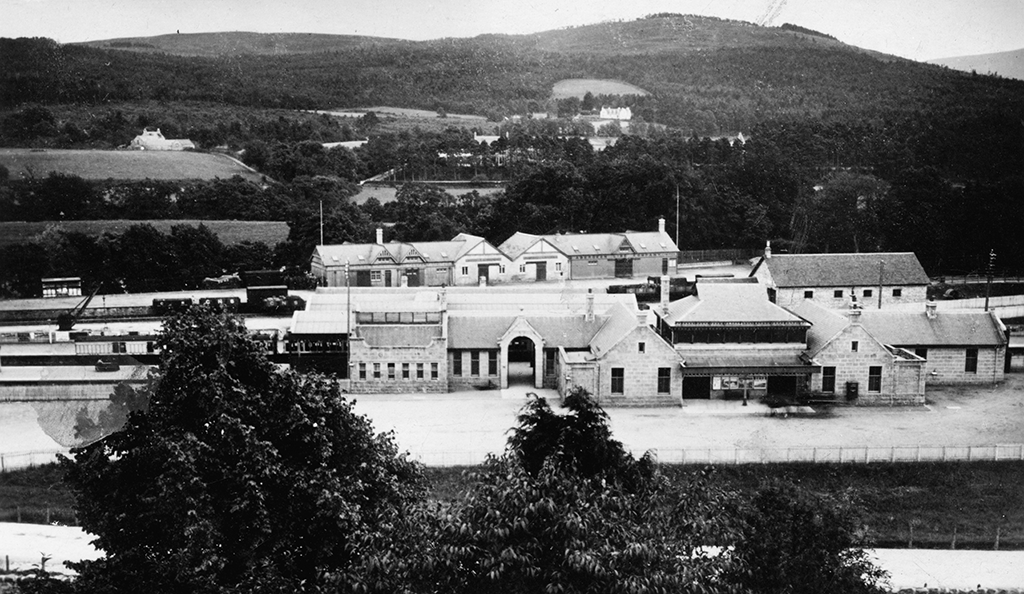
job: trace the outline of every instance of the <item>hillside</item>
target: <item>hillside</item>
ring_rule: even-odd
[[[932,60],[928,63],[940,65],[967,72],[975,72],[979,74],[997,74],[1001,76],[1024,81],[1024,48],[1017,50],[979,55],[954,57]]]
[[[58,226],[70,233],[80,233],[90,236],[98,236],[108,233],[117,235],[122,233],[131,226],[145,224],[153,226],[159,232],[168,234],[172,227],[179,225],[206,226],[225,246],[248,241],[258,241],[273,246],[287,239],[289,230],[286,222],[277,221],[239,221],[184,219],[161,219],[159,220],[85,220],[63,221]],[[46,221],[38,222],[0,222],[0,247],[27,242],[42,233],[55,223]]]
[[[37,149],[0,149],[0,165],[4,166],[13,178],[44,177],[52,172],[94,180],[114,179],[119,180],[199,180],[226,179],[237,175],[251,181],[260,181],[262,176],[231,157],[222,154],[185,151],[112,151]]]
[[[141,101],[202,101],[259,108],[322,109],[383,105],[486,116],[495,121],[514,113],[525,113],[548,101],[557,80],[586,78],[616,80],[648,90],[646,118],[694,133],[713,135],[750,129],[759,122],[778,117],[811,117],[852,122],[881,116],[939,110],[974,112],[973,104],[984,104],[987,109],[1021,109],[1024,85],[990,78],[971,79],[958,72],[864,51],[818,34],[704,17],[662,16],[621,23],[607,23],[520,36],[494,35],[420,42],[340,36],[262,35],[246,33],[199,34],[92,43],[105,48],[117,42],[123,51],[32,40],[0,40],[0,51],[11,59],[0,76],[0,109],[30,103],[54,104]],[[172,53],[208,55],[213,51],[218,57],[186,57]]]

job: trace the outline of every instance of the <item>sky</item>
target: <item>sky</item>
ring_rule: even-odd
[[[143,37],[179,32],[254,31],[268,33],[311,33],[352,34],[420,40],[448,37],[468,37],[486,33],[522,34],[615,20],[631,20],[659,12],[706,15],[759,23],[767,12],[778,11],[771,25],[791,23],[832,35],[845,43],[921,61],[933,59],[1024,49],[1024,0],[275,0],[0,0],[0,37],[48,37],[63,43],[127,37]]]

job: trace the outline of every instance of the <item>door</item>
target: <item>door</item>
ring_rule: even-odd
[[[355,278],[355,286],[366,287],[371,286],[371,272],[367,270],[356,271]]]
[[[711,376],[684,376],[682,383],[682,397],[688,399],[710,399],[711,395]]]
[[[406,272],[407,282],[407,286],[412,287],[418,287],[422,285],[421,276],[422,271],[417,269],[408,269]]]
[[[393,286],[392,283],[392,270],[384,270],[384,286],[389,287]]]
[[[615,261],[615,265],[614,269],[616,278],[631,278],[633,275],[633,263],[631,259],[620,259]]]
[[[536,262],[536,281],[542,281],[546,280],[546,262]]]
[[[489,272],[490,266],[487,264],[481,264],[477,266],[478,270],[478,280],[482,278],[483,279],[482,284],[488,284],[489,276]]]

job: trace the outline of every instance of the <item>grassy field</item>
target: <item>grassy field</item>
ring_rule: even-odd
[[[114,179],[119,180],[209,180],[219,178],[227,179],[237,175],[253,181],[260,181],[262,176],[227,155],[189,151],[133,151],[125,150],[111,151],[89,150],[29,149],[2,148],[0,152],[0,164],[7,168],[12,178],[31,177],[44,177],[51,172],[73,175],[90,180]]]
[[[223,244],[228,245],[245,241],[262,241],[272,248],[278,243],[286,239],[289,231],[287,223],[276,221],[193,220],[185,219],[170,220],[108,220],[86,221],[66,221],[59,224],[69,232],[80,232],[89,235],[100,235],[107,232],[118,234],[133,224],[150,224],[163,233],[169,233],[172,226],[182,224],[197,226],[202,224],[215,233]],[[0,246],[26,242],[55,222],[0,222]]]
[[[556,99],[562,99],[570,97],[577,97],[582,98],[588,91],[595,95],[603,94],[614,95],[638,95],[645,96],[649,94],[646,90],[631,84],[615,80],[599,79],[565,79],[554,83],[552,90],[552,97]]]
[[[1024,465],[1021,460],[996,462],[860,465],[796,464],[720,466],[713,469],[713,479],[723,488],[737,492],[741,498],[749,498],[762,482],[774,479],[787,479],[811,491],[849,498],[862,512],[861,520],[871,546],[889,548],[952,548],[973,549],[994,549],[998,530],[1000,549],[1024,549]],[[0,522],[44,522],[48,516],[51,522],[73,523],[72,498],[61,482],[59,469],[55,464],[0,474]],[[440,500],[455,500],[470,487],[465,473],[472,468],[427,468],[431,496]],[[674,484],[681,485],[703,468],[692,466],[662,465],[662,470]]]

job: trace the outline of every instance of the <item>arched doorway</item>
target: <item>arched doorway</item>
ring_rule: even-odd
[[[508,386],[523,385],[534,386],[536,382],[536,346],[533,340],[526,336],[517,336],[510,341],[508,348]]]

